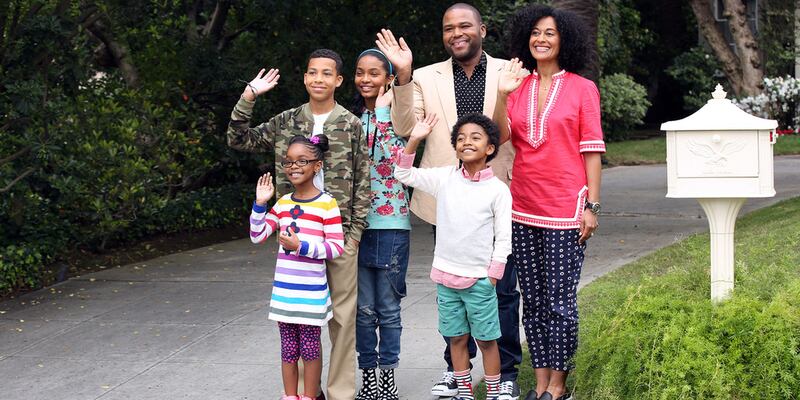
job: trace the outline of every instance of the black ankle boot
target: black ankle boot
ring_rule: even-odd
[[[381,369],[379,391],[378,400],[399,400],[398,396],[398,392],[395,380],[394,373],[395,369]]]
[[[355,400],[378,400],[378,390],[377,373],[375,368],[368,368],[366,369],[361,369],[362,373],[362,386],[355,398]]]

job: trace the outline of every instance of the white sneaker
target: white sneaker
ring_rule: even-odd
[[[458,385],[455,378],[454,373],[450,371],[445,371],[441,379],[432,387],[431,392],[432,396],[447,397],[453,397],[458,395]]]
[[[498,400],[518,400],[520,395],[520,391],[519,387],[516,382],[517,381],[510,380],[506,381],[502,381],[499,386],[499,392],[496,398]]]

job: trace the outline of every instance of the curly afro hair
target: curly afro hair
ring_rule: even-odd
[[[510,56],[519,58],[522,62],[524,67],[531,71],[536,69],[537,64],[532,55],[529,44],[532,29],[540,19],[547,17],[553,17],[560,35],[560,50],[558,56],[559,67],[571,73],[578,73],[586,67],[588,56],[593,49],[590,45],[588,35],[579,17],[571,12],[538,4],[533,4],[519,10],[509,21],[507,25],[505,42],[507,51]]]
[[[495,151],[487,156],[487,162],[492,160],[497,155],[500,144],[500,134],[499,129],[495,123],[488,117],[480,113],[468,113],[459,118],[453,127],[451,134],[451,143],[454,149],[456,148],[456,142],[460,128],[466,124],[471,123],[475,124],[481,127],[489,138],[489,144],[494,145]]]

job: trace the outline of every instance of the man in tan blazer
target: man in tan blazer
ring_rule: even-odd
[[[417,119],[434,112],[440,118],[426,141],[420,167],[424,168],[457,165],[458,159],[451,143],[451,129],[459,117],[470,112],[481,112],[491,118],[494,112],[499,74],[507,60],[495,59],[482,51],[482,41],[486,34],[486,29],[478,10],[468,4],[458,3],[447,8],[443,18],[443,45],[451,58],[413,71],[413,80],[398,73],[398,81],[394,88],[394,103],[391,111],[395,131],[404,136],[409,135]],[[496,284],[502,336],[498,341],[501,358],[501,395],[498,400],[516,400],[519,396],[519,389],[516,384],[517,366],[521,361],[521,348],[519,335],[519,296],[516,270],[513,265],[513,259],[510,255],[503,279]],[[411,199],[411,210],[419,217],[436,227],[436,206],[434,197],[420,191],[415,191]],[[509,184],[514,153],[510,141],[500,147],[498,155],[491,163],[494,175]],[[432,394],[439,396],[455,396],[458,390],[453,376],[448,343],[444,356],[449,368],[441,380],[432,388]],[[475,356],[477,346],[470,340],[470,356]]]

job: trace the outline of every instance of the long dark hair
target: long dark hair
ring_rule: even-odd
[[[362,52],[356,60],[356,67],[360,59],[366,56],[372,56],[378,58],[381,62],[385,72],[386,72],[386,76],[392,75],[392,66],[387,57],[379,50],[375,48],[371,48]],[[360,118],[362,115],[366,107],[365,99],[356,88],[355,94],[351,103],[350,110],[351,112]]]

